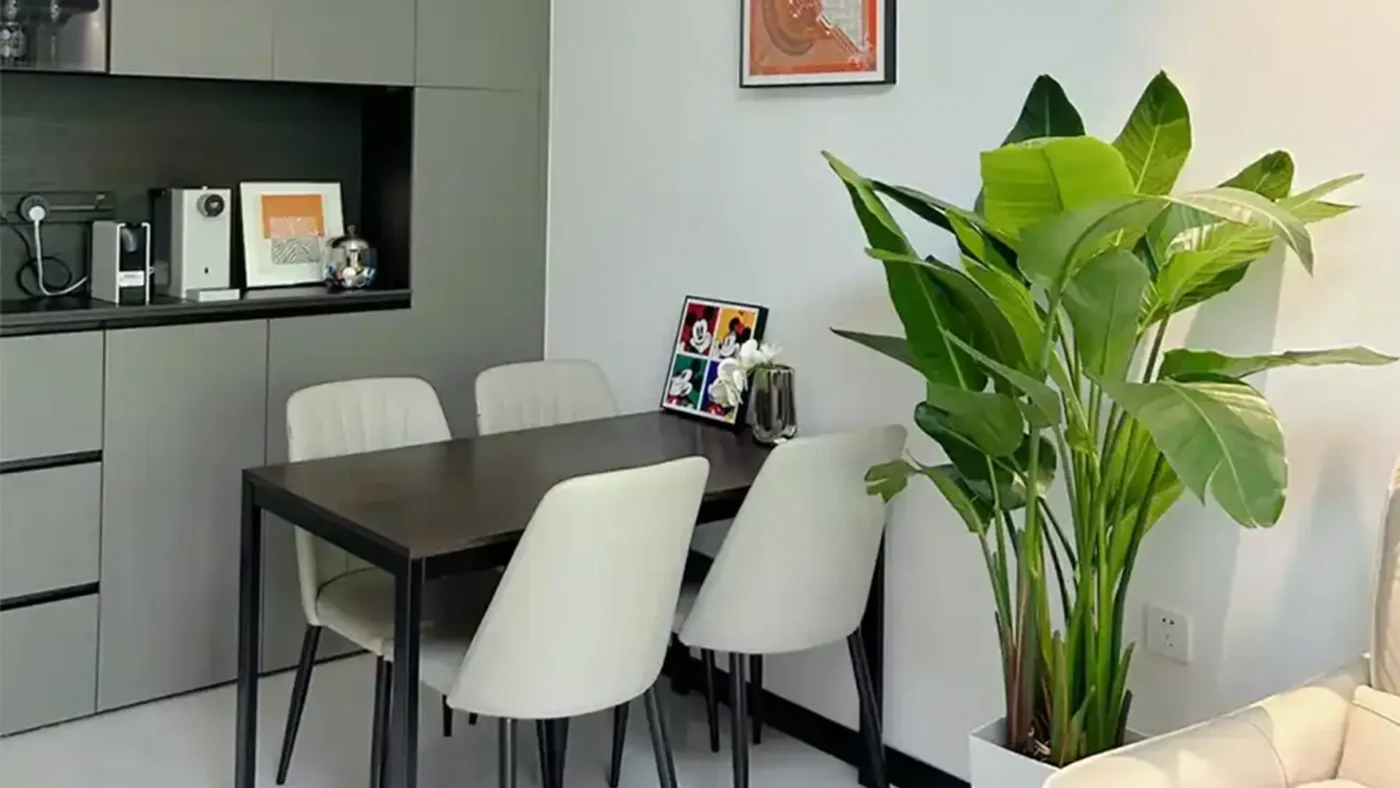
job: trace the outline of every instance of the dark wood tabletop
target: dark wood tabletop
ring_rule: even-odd
[[[652,412],[384,451],[245,470],[245,480],[267,496],[291,499],[382,548],[411,559],[453,555],[518,539],[544,494],[558,482],[577,476],[643,466],[696,455],[707,457],[711,464],[705,499],[707,505],[740,501],[753,482],[768,452],[747,434],[661,412]]]

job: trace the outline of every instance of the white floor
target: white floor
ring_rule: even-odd
[[[0,740],[0,787],[19,788],[225,788],[231,785],[235,702],[232,686],[162,701]],[[366,656],[324,664],[316,669],[287,786],[291,788],[348,788],[367,785],[374,662]],[[428,788],[496,785],[496,726],[489,719],[473,727],[459,714],[452,738],[442,738],[439,697],[425,693],[420,731],[420,787]],[[762,744],[752,749],[752,784],[757,788],[845,788],[856,785],[855,769],[769,729]],[[708,751],[702,701],[693,696],[664,698],[681,785],[687,788],[725,788],[732,785],[727,727],[723,732],[724,747],[718,756]],[[603,788],[610,743],[610,715],[605,713],[574,721],[570,729],[566,781],[569,788]],[[291,681],[290,672],[263,680],[260,704],[260,786],[272,786]],[[622,783],[623,788],[658,785],[643,710],[639,701],[632,712]],[[538,786],[538,758],[532,726],[521,726],[519,785]]]

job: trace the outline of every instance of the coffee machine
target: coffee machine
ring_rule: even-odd
[[[164,290],[169,295],[192,301],[213,301],[238,299],[238,290],[230,289],[231,279],[230,263],[232,234],[231,189],[199,187],[166,189],[156,193],[155,214],[157,230],[155,238],[155,260],[169,266]]]
[[[146,222],[134,223],[103,220],[93,222],[91,238],[91,267],[90,276],[92,297],[117,304],[149,304],[151,300],[152,268],[151,249],[151,224]]]

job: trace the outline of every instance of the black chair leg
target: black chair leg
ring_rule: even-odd
[[[499,722],[498,761],[499,780],[498,784],[500,788],[516,788],[517,782],[517,770],[516,747],[517,726],[515,720],[501,718]]]
[[[478,723],[479,719],[479,715],[476,713],[470,713],[468,717],[468,723],[470,726],[474,726]]]
[[[647,719],[661,788],[677,788],[678,784],[675,766],[664,715],[655,685],[644,694]]]
[[[688,680],[684,667],[689,655],[688,649],[681,643],[677,635],[672,634],[665,658],[665,671],[671,675],[671,691],[678,695],[688,695],[692,688]]]
[[[551,740],[553,748],[552,756],[554,771],[554,788],[563,788],[569,727],[570,720],[566,718],[551,721],[555,731]]]
[[[750,675],[748,684],[750,689],[749,706],[749,715],[752,726],[752,741],[754,745],[761,744],[763,724],[763,698],[764,694],[763,677],[764,659],[763,655],[750,655]]]
[[[867,770],[874,788],[888,788],[889,784],[886,775],[885,753],[882,736],[881,703],[875,692],[871,670],[861,633],[857,629],[847,640],[860,702],[860,711],[867,753]]]
[[[386,755],[389,737],[390,710],[391,706],[390,700],[392,683],[392,663],[382,659],[376,661],[375,691],[372,726],[371,759],[371,788],[384,788],[386,777]]]
[[[444,737],[451,737],[453,732],[453,712],[447,701],[445,696],[442,701],[442,725]]]
[[[618,788],[629,716],[629,703],[623,703],[613,708],[613,728],[611,757],[607,779],[607,783],[610,788]]]
[[[720,753],[720,733],[718,719],[718,699],[715,687],[715,680],[716,668],[714,650],[702,649],[701,654],[706,710],[710,749],[712,753]]]
[[[553,745],[552,740],[554,732],[549,720],[541,719],[536,721],[536,730],[538,745],[539,764],[541,785],[545,788],[554,788]]]
[[[305,630],[298,664],[293,684],[290,703],[276,777],[276,785],[285,784],[295,742],[303,714],[316,653],[322,628],[320,626],[308,625]]]
[[[749,721],[746,693],[744,689],[746,685],[746,661],[743,655],[731,653],[729,659],[729,666],[731,694],[731,739],[734,779],[734,788],[749,788]]]

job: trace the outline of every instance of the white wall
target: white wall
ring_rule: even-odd
[[[1348,195],[1368,207],[1317,232],[1319,263],[1311,281],[1296,265],[1254,275],[1233,295],[1176,328],[1196,346],[1252,351],[1359,343],[1400,351],[1400,322],[1391,316],[1400,294],[1392,231],[1400,217],[1400,5],[1388,0],[987,0],[958,3],[905,0],[899,14],[899,84],[891,89],[738,90],[737,0],[555,0],[547,353],[602,361],[628,410],[655,406],[679,300],[689,292],[770,304],[770,334],[799,372],[800,417],[807,431],[906,419],[922,388],[913,375],[828,335],[828,325],[880,330],[897,326],[844,194],[817,152],[831,148],[859,169],[969,203],[977,188],[977,152],[1001,140],[1034,76],[1049,71],[1065,84],[1094,133],[1112,138],[1150,75],[1165,66],[1183,88],[1193,108],[1198,145],[1182,183],[1210,186],[1273,146],[1292,149],[1305,184],[1359,169],[1370,177]],[[1156,731],[1214,714],[1361,653],[1375,536],[1386,477],[1400,445],[1400,370],[1281,370],[1264,384],[1285,425],[1291,457],[1290,503],[1282,523],[1271,532],[1241,532],[1216,511],[1187,502],[1149,539],[1137,580],[1139,595],[1186,610],[1195,618],[1195,662],[1183,668],[1144,654],[1136,667],[1136,726]],[[892,745],[961,776],[966,772],[965,733],[998,713],[999,695],[989,597],[975,546],[931,489],[918,488],[897,505],[892,525],[889,580],[887,737]],[[767,673],[778,691],[850,724],[856,719],[845,659],[837,652],[774,664]],[[928,251],[948,248],[928,235]]]

